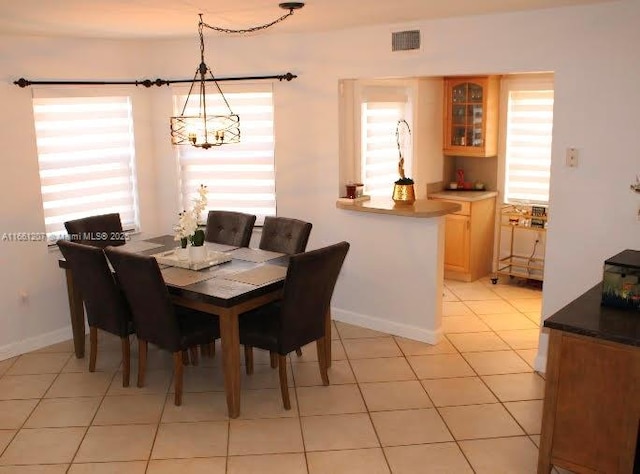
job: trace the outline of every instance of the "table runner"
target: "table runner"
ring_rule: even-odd
[[[246,283],[257,286],[259,286],[286,278],[287,268],[285,267],[267,264],[253,268],[253,269],[233,274],[226,275],[219,277],[224,279]]]
[[[230,252],[230,255],[235,259],[237,259],[257,263],[262,263],[266,261],[280,257],[286,254],[283,253],[275,252],[252,248],[242,247],[244,248],[239,248]]]
[[[161,270],[165,283],[177,286],[185,286],[212,278],[215,276],[215,272],[202,272],[194,271],[177,267],[169,267]]]

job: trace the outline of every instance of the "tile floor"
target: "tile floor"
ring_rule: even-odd
[[[532,368],[538,341],[541,291],[506,281],[493,286],[488,279],[472,283],[445,282],[443,317],[445,337],[436,347],[337,322],[333,332],[333,365],[329,371],[331,386],[321,387],[314,346],[305,348],[302,357],[290,356],[291,411],[282,409],[277,372],[269,367],[267,354],[256,351],[255,375],[242,378],[242,413],[239,419],[228,420],[218,357],[201,360],[200,366],[186,368],[183,407],[173,406],[171,359],[167,354],[150,350],[146,388],[121,388],[119,340],[101,335],[97,373],[88,373],[87,361],[74,358],[70,341],[0,362],[0,473],[229,473],[291,474],[304,473],[398,473],[536,473],[544,381]]]

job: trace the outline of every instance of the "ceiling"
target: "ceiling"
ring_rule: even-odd
[[[0,0],[0,34],[38,35],[73,37],[120,38],[158,38],[185,37],[197,34],[198,13],[203,13],[205,22],[212,25],[234,29],[246,28],[269,22],[286,12],[278,7],[279,0],[49,0]],[[540,9],[583,4],[600,3],[607,0],[358,0],[308,0],[304,8],[295,12],[293,17],[272,28],[268,32],[292,33],[325,31],[379,24],[389,24],[459,16]]]

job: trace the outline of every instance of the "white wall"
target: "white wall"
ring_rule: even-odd
[[[358,222],[334,207],[338,182],[338,79],[364,77],[395,77],[540,71],[555,72],[555,101],[551,191],[551,220],[547,238],[543,314],[545,318],[600,280],[603,260],[625,248],[639,248],[640,227],[636,216],[640,199],[628,189],[640,167],[635,141],[638,133],[640,58],[636,47],[640,42],[640,1],[628,0],[591,6],[462,18],[294,36],[276,35],[235,38],[207,38],[207,60],[216,75],[283,73],[288,70],[300,76],[295,81],[276,85],[277,182],[278,212],[311,220],[314,225],[309,247],[317,247],[357,233]],[[43,230],[29,92],[7,83],[17,77],[74,79],[85,78],[191,77],[197,65],[197,43],[195,39],[142,43],[0,39],[0,99],[5,106],[0,135],[3,144],[0,231]],[[2,302],[0,348],[65,328],[67,313],[62,276],[42,246],[0,243],[0,297]],[[148,159],[144,166],[155,180],[145,185],[149,203],[142,213],[150,232],[170,230],[177,204],[175,163],[168,137],[169,88],[148,91],[150,116],[143,126],[151,140],[142,147]],[[358,292],[347,291],[357,285],[357,259],[348,260],[334,300],[334,308],[366,313],[367,304]],[[416,52],[390,53],[390,32],[416,27],[422,30],[423,50]],[[575,145],[580,153],[580,166],[574,169],[564,168],[564,148]],[[358,240],[358,253],[375,255],[380,250],[363,238]],[[18,290],[24,287],[31,293],[29,306],[19,305]],[[371,275],[378,289],[391,279],[383,273]],[[542,337],[541,352],[546,351],[546,338]]]

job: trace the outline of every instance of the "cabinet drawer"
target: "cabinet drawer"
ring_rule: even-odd
[[[451,203],[458,204],[462,207],[461,208],[460,210],[451,214],[464,215],[469,216],[471,213],[471,202],[454,200],[442,199],[438,198],[434,198],[434,199],[439,201]]]

